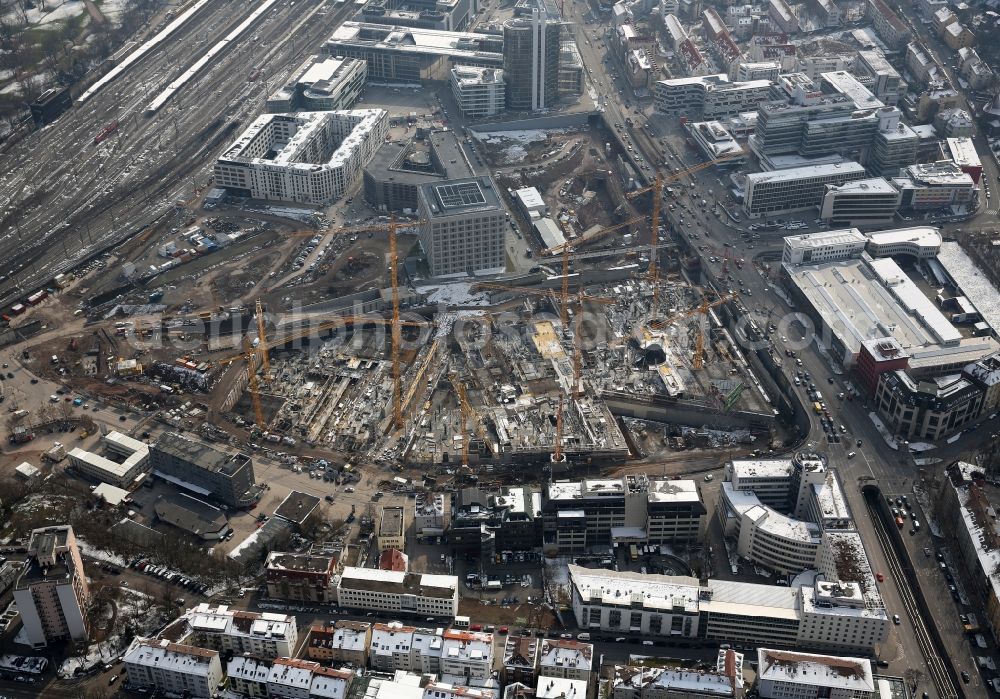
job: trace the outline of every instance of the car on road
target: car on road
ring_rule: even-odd
[[[968,672],[964,670],[962,670],[960,674],[962,679],[965,684],[969,684],[971,682],[971,678]]]
[[[876,577],[877,581],[881,583],[885,581],[884,575],[880,572],[876,572]]]
[[[898,614],[894,614],[892,618],[895,625],[899,625],[901,624],[901,620]]]

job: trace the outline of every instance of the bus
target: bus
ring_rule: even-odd
[[[814,413],[818,415],[822,413],[822,407],[820,403],[818,402],[814,402],[813,407]]]
[[[629,552],[630,560],[634,562],[638,560],[638,552],[636,544],[630,544],[629,548]]]

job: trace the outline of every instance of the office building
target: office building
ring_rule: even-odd
[[[454,31],[462,30],[473,21],[477,8],[476,4],[470,0],[369,0],[362,8],[361,13],[366,21],[397,25],[408,27]]]
[[[743,673],[744,654],[731,649],[721,649],[714,668],[694,670],[673,667],[619,666],[614,667],[611,683],[611,699],[740,699],[745,696]]]
[[[971,210],[979,193],[975,183],[970,174],[963,172],[953,161],[940,161],[935,163],[914,164],[904,169],[900,177],[893,178],[893,183],[902,193],[900,208],[904,210],[938,210],[953,207],[957,210]]]
[[[875,394],[875,407],[890,433],[897,438],[909,440],[937,440],[946,438],[958,432],[980,416],[984,399],[984,392],[979,386],[959,373],[949,374],[917,380],[904,370],[882,373]]]
[[[696,482],[691,480],[650,480],[646,475],[636,474],[617,479],[592,479],[581,481],[551,483],[547,486],[542,502],[543,532],[543,548],[560,552],[582,552],[597,547],[610,547],[616,543],[662,544],[700,541],[704,517],[707,512]]]
[[[909,356],[896,339],[889,337],[862,341],[854,372],[865,396],[874,396],[881,374],[907,368]]]
[[[873,674],[870,659],[822,655],[765,648],[757,648],[757,691],[761,699],[873,699],[881,695]]]
[[[982,175],[982,162],[971,137],[963,137],[959,138],[946,138],[947,151],[950,158],[962,171],[970,176],[974,182],[978,184]]]
[[[458,107],[465,116],[472,118],[495,116],[502,113],[505,109],[506,91],[505,75],[502,69],[488,68],[472,66],[457,65],[450,70],[450,83],[453,97]]]
[[[333,556],[302,554],[272,551],[268,554],[265,564],[265,578],[269,598],[328,604],[335,599],[334,577],[337,571],[337,559]]]
[[[593,667],[594,661],[594,646],[590,643],[569,639],[542,639],[538,665],[540,677],[552,677],[576,680],[581,680],[589,684],[595,678],[596,673]]]
[[[445,499],[443,493],[418,492],[414,501],[414,531],[417,537],[442,537],[450,524],[445,508]]]
[[[766,79],[731,82],[725,74],[710,75],[657,81],[654,90],[654,107],[656,111],[667,113],[678,113],[710,119],[735,115],[755,108],[770,97],[771,81]]]
[[[576,621],[580,628],[610,633],[641,635],[643,639],[671,638],[675,640],[692,639],[784,647],[871,653],[887,637],[890,624],[879,597],[866,597],[857,583],[829,583],[821,580],[814,586],[795,587],[736,582],[709,579],[703,587],[696,578],[588,569],[570,565],[571,602]]]
[[[920,141],[915,131],[901,121],[901,113],[895,107],[884,107],[878,111],[878,129],[874,135],[866,161],[869,171],[874,174],[886,176],[897,176],[900,170],[916,162]]]
[[[367,667],[369,646],[372,634],[372,624],[344,619],[340,619],[333,624],[316,624],[310,627],[306,642],[306,655],[308,659],[325,663],[349,664],[359,668]]]
[[[296,202],[310,204],[329,204],[339,198],[359,177],[364,167],[383,143],[388,129],[387,111],[379,109],[321,112],[302,112],[287,114],[265,114],[258,117],[217,160],[214,168],[215,184],[257,199]]]
[[[447,536],[449,544],[455,548],[478,556],[483,560],[491,560],[497,551],[521,551],[539,546],[542,538],[542,496],[540,492],[526,487],[505,487],[493,495],[477,488],[463,488],[452,496],[450,524]]]
[[[149,448],[145,443],[118,432],[112,431],[102,438],[102,444],[107,452],[119,460],[116,460],[75,447],[68,453],[70,463],[75,470],[86,477],[121,488],[127,489],[137,484],[136,480],[146,472],[149,462]]]
[[[848,70],[852,64],[849,56],[837,54],[828,55],[822,54],[797,56],[797,69],[788,75],[794,76],[797,72],[804,75],[811,81],[819,81],[823,73]],[[779,93],[782,98],[787,96],[783,91]],[[775,82],[780,82],[780,77]]]
[[[566,41],[565,39],[561,42],[558,77],[558,92],[560,99],[578,97],[584,92],[584,71],[583,58],[575,41]],[[651,63],[651,68],[654,73],[657,67],[654,59]]]
[[[760,80],[766,80],[772,83],[777,80],[781,72],[781,67],[780,63],[773,61],[753,62],[741,61],[736,64],[735,80],[738,82],[746,82]]]
[[[507,83],[507,110],[517,112],[536,111],[554,107],[559,97],[558,92],[561,24],[556,13],[546,2],[539,2],[527,16],[514,17],[503,24],[503,66]]]
[[[159,692],[177,696],[210,697],[215,694],[225,678],[218,651],[163,641],[142,641],[135,644],[124,655],[125,672],[129,686],[135,688],[154,689]]]
[[[447,181],[437,184],[423,184],[418,189],[418,211],[422,222],[419,235],[421,245],[427,257],[431,276],[436,277],[502,272],[505,267],[504,243],[507,225],[505,208],[501,202],[489,177]]]
[[[688,132],[698,148],[709,160],[716,160],[725,159],[725,166],[736,166],[746,161],[746,154],[743,147],[725,125],[717,121],[688,123]]]
[[[345,21],[334,32],[324,45],[326,55],[363,59],[367,65],[369,82],[395,82],[417,84],[427,81],[448,81],[451,67],[458,65],[503,68],[503,37],[497,35],[416,28],[411,26],[396,26],[363,22]]]
[[[959,107],[963,103],[963,99],[956,90],[952,88],[949,82],[942,80],[930,84],[927,89],[918,96],[916,102],[915,117],[916,121],[932,121],[938,112]]]
[[[421,616],[446,617],[453,618],[458,612],[458,584],[456,576],[419,574],[350,567],[344,569],[337,586],[338,602],[341,607],[395,613],[409,613]]]
[[[87,610],[90,600],[90,591],[72,526],[63,525],[35,529],[31,532],[25,561],[15,584],[13,595],[22,623],[27,642],[36,650],[56,641],[69,641],[85,643],[89,640],[89,623]]]
[[[872,81],[874,95],[887,106],[895,106],[904,93],[905,87],[899,73],[886,58],[883,52],[877,49],[866,49],[858,52],[854,62],[854,70],[860,76]]]
[[[779,215],[784,213],[820,207],[823,203],[827,185],[841,185],[845,183],[866,178],[867,174],[864,167],[854,161],[835,164],[810,166],[770,172],[750,173],[746,178],[746,187],[743,204],[744,211],[751,217]]]
[[[982,413],[993,413],[1000,405],[1000,355],[990,355],[966,366],[962,374],[980,388],[984,395],[982,409]]]
[[[906,25],[884,0],[867,0],[866,15],[872,21],[875,32],[885,43],[891,51],[900,51],[911,38],[911,33]]]
[[[839,26],[841,19],[841,10],[833,0],[813,0],[810,4],[812,10],[816,12],[826,27],[835,27]]]
[[[287,82],[268,97],[265,107],[267,112],[276,113],[349,110],[362,94],[366,82],[367,68],[365,61],[356,58],[326,57],[312,55],[291,75]]]
[[[869,178],[850,182],[840,185],[827,185],[820,211],[820,217],[831,226],[872,226],[893,222],[902,199],[902,194],[890,182],[883,178]]]
[[[405,533],[405,512],[404,507],[382,507],[378,535],[378,549],[380,553],[389,550],[403,550],[405,545],[404,537]]]
[[[164,432],[149,449],[150,466],[156,476],[198,495],[213,499],[235,508],[248,507],[257,501],[254,470],[251,457],[245,454],[225,452],[209,445],[172,432]]]
[[[472,178],[480,170],[485,174],[485,168],[478,168],[474,166],[457,133],[451,129],[418,134],[406,142],[389,141],[379,148],[364,170],[364,199],[379,211],[416,211],[418,206],[417,190],[421,184],[441,182],[445,180]]]

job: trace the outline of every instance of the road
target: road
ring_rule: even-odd
[[[231,140],[237,127],[226,133],[225,124],[246,124],[261,111],[263,100],[309,52],[318,50],[320,44],[354,9],[351,3],[328,5],[321,0],[281,1],[154,117],[143,116],[146,106],[164,87],[254,9],[254,3],[212,0],[168,41],[163,42],[95,96],[3,153],[0,177],[0,254],[8,263],[0,280],[0,305],[4,305],[45,283],[57,272],[69,269],[79,260],[124,239],[172,209],[178,200],[188,201],[207,182],[217,151]],[[93,145],[94,135],[116,120],[120,126],[101,145]],[[261,68],[259,78],[251,83],[245,79],[256,66]]]

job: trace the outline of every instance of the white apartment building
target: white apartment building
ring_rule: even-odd
[[[751,111],[770,98],[772,81],[765,79],[731,82],[726,74],[705,75],[657,81],[654,88],[654,107],[656,111],[667,113],[678,113],[693,116],[699,115],[707,119],[731,116],[747,111]]]
[[[237,191],[258,199],[320,204],[328,204],[339,198],[357,179],[378,148],[384,143],[388,128],[388,113],[380,108],[321,112],[302,112],[286,114],[266,114],[259,116],[217,160],[214,169],[216,186]]]
[[[222,605],[214,608],[208,603],[203,603],[186,612],[180,619],[186,622],[190,634],[185,641],[222,651],[228,651],[235,654],[250,653],[265,658],[281,657],[294,655],[298,638],[296,620],[294,616],[277,613],[260,613],[231,609]]]
[[[89,638],[89,625],[87,611],[90,599],[87,578],[72,527],[68,525],[38,528],[31,532],[26,559],[15,582],[13,596],[22,620],[24,634],[33,648],[41,648],[54,641],[67,640],[86,642]]]
[[[218,651],[174,643],[164,640],[156,642],[146,641],[135,644],[124,655],[125,670],[129,685],[138,688],[154,688],[158,691],[178,696],[209,697],[215,695],[224,678]]]
[[[437,630],[407,626],[397,622],[373,625],[371,639],[369,646],[369,661],[373,669],[385,672],[406,671],[424,674],[439,674],[441,670],[441,663],[443,648],[443,638]]]
[[[329,668],[312,661],[290,658],[266,659],[247,654],[234,657],[227,663],[226,670],[231,690],[243,696],[255,699],[273,698],[288,699],[344,699],[354,675],[352,671]]]
[[[843,657],[786,651],[761,647],[757,649],[758,671],[757,691],[762,699],[864,699],[879,695],[869,660],[864,658]]]
[[[421,616],[447,617],[454,618],[458,609],[458,580],[456,576],[409,573],[351,567],[347,567],[343,572],[337,586],[338,603],[341,607],[397,613],[409,613]]]
[[[456,65],[451,70],[449,80],[455,102],[466,117],[479,118],[498,115],[505,111],[505,78],[503,69],[472,66]]]
[[[544,639],[541,643],[539,659],[539,676],[554,677],[584,681],[589,684],[594,676],[593,664],[594,658],[594,648],[592,644],[570,639]]]
[[[102,444],[107,451],[124,459],[119,462],[91,452],[75,447],[68,454],[71,465],[82,475],[122,488],[132,486],[137,478],[148,469],[149,457],[148,444],[113,430],[102,438]]]
[[[841,163],[809,166],[769,172],[752,173],[747,175],[743,207],[748,216],[756,218],[821,207],[828,183],[838,185],[851,181],[867,178],[866,168],[855,162],[849,161]]]
[[[494,651],[493,634],[449,629],[444,631],[440,663],[440,671],[442,675],[468,679],[485,680],[491,678],[494,659]]]

